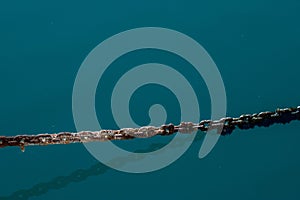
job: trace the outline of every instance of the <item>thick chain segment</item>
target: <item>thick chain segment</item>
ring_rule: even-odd
[[[77,133],[63,132],[56,134],[23,135],[11,136],[0,136],[0,147],[15,146],[19,146],[23,152],[25,147],[25,146],[34,145],[64,144],[77,143],[82,143],[98,141],[120,140],[124,140],[136,138],[147,138],[159,135],[171,135],[178,132],[185,134],[192,133],[199,130],[205,132],[215,129],[218,129],[218,133],[222,135],[230,135],[237,127],[242,130],[257,127],[268,127],[274,124],[285,124],[295,120],[300,120],[300,106],[297,107],[278,109],[272,112],[270,111],[252,114],[244,114],[237,118],[228,117],[217,120],[203,120],[199,123],[183,122],[176,126],[172,124],[164,125],[160,127],[148,126],[137,128],[125,128],[118,130],[83,131]]]

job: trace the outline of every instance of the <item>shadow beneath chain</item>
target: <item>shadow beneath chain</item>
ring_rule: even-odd
[[[43,183],[39,183],[28,189],[22,189],[12,193],[10,196],[0,197],[0,200],[25,200],[45,194],[50,190],[55,190],[62,189],[68,185],[72,183],[81,182],[90,177],[99,175],[103,174],[109,170],[111,170],[111,168],[101,163],[96,163],[98,164],[93,165],[87,169],[79,169],[67,176],[59,176],[55,178],[48,182]],[[161,148],[167,144],[163,143],[153,143],[145,149],[136,150],[135,153],[143,153],[147,152],[154,151]],[[205,133],[199,131],[196,136],[194,141],[200,141],[204,137]],[[121,164],[125,164],[131,161],[120,157]],[[176,146],[185,143],[185,140],[181,140]]]

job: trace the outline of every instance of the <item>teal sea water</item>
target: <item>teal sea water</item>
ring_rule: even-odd
[[[227,97],[227,115],[231,116],[299,105],[300,100],[299,87],[300,59],[300,2],[296,0],[279,1],[275,0],[254,1],[183,1],[179,0],[151,1],[32,1],[0,2],[0,135],[35,134],[47,132],[76,131],[72,113],[72,91],[77,72],[89,52],[108,37],[129,29],[148,26],[163,27],[179,31],[193,38],[204,47],[216,63],[224,81]],[[8,148],[0,149],[0,199],[75,199],[212,199],[299,199],[300,159],[299,131],[300,122],[293,122],[288,125],[277,125],[267,128],[257,128],[245,131],[235,130],[231,136],[221,137],[211,153],[203,159],[198,159],[198,152],[203,140],[201,132],[184,156],[167,167],[154,172],[139,174],[124,173],[110,168],[102,164],[91,155],[82,144],[58,145],[43,147],[27,147],[23,154],[19,148]],[[96,96],[96,109],[99,120],[105,128],[118,128],[109,110],[109,99],[114,81],[133,66],[151,62],[163,63],[178,69],[183,65],[188,70],[182,70],[193,85],[200,103],[201,119],[210,118],[210,103],[208,91],[202,78],[189,70],[191,66],[183,60],[170,53],[151,49],[128,53],[115,61],[100,81]],[[151,105],[159,103],[165,106],[167,114],[167,122],[179,123],[180,119],[179,103],[169,89],[158,85],[147,85],[138,89],[133,95],[129,106],[133,118],[137,124],[142,125],[149,123],[148,109]],[[171,139],[164,137],[158,137],[148,141],[140,140],[115,143],[126,149],[137,152],[147,152],[162,147]]]

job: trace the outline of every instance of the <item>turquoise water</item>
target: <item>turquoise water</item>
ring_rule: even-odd
[[[0,103],[0,135],[35,134],[43,132],[76,131],[72,114],[72,89],[77,72],[81,64],[90,51],[102,41],[115,34],[133,28],[151,26],[170,28],[188,35],[204,46],[216,63],[223,78],[227,95],[227,115],[231,116],[299,105],[300,96],[297,90],[299,85],[300,19],[300,2],[295,0],[281,1],[191,1],[154,1],[149,2],[135,1],[87,1],[83,2],[39,1],[25,1],[1,3],[0,10],[0,77],[1,98]],[[27,147],[24,154],[17,148],[8,148],[0,149],[1,165],[0,199],[141,199],[159,199],[163,198],[176,199],[284,199],[300,199],[299,183],[300,173],[299,121],[287,125],[276,125],[269,128],[258,128],[246,131],[236,130],[231,136],[221,137],[212,152],[203,159],[198,159],[198,152],[202,142],[201,134],[182,157],[164,169],[144,174],[132,174],[116,171],[98,162],[86,149],[82,144],[60,145],[41,147]],[[130,105],[133,117],[138,124],[147,124],[149,120],[145,107],[158,102],[166,106],[168,113],[167,121],[179,123],[178,102],[174,100],[166,101],[173,94],[163,91],[167,89],[153,84],[152,88],[145,87],[135,93]],[[120,66],[127,67],[149,62],[160,62],[176,67],[189,64],[165,52],[149,50],[129,54],[117,60],[111,67],[104,82],[119,73]],[[201,119],[210,118],[209,97],[202,79],[193,73],[189,73],[201,100]],[[147,142],[131,141],[117,144],[133,151],[149,151],[162,146],[169,140],[165,138],[156,138]],[[96,96],[96,107],[99,118],[100,113],[110,116],[102,96],[109,95],[111,85],[105,85],[98,88]],[[116,128],[115,123],[109,118],[100,120],[106,128]],[[161,95],[140,95],[146,90],[147,94],[153,92]]]

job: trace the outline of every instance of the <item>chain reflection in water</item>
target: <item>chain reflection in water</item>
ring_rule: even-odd
[[[95,176],[102,174],[111,169],[111,168],[99,162],[87,169],[79,169],[67,176],[59,176],[46,183],[39,183],[35,185],[29,189],[22,189],[15,192],[8,196],[4,197],[0,197],[0,200],[25,200],[45,194],[50,190],[55,190],[62,189],[68,185],[77,182],[81,182],[88,178],[88,177]],[[161,148],[167,144],[163,143],[153,143],[147,148],[134,151],[136,153],[143,153],[147,152],[154,151]],[[119,165],[123,165],[131,161],[124,157],[120,157],[115,159],[111,161],[116,163]],[[206,135],[202,132],[198,132],[196,136],[194,141],[199,141]],[[172,147],[173,148],[180,146],[186,142],[185,139],[181,139],[178,143],[173,144]],[[141,156],[134,159],[143,159],[143,157]]]

